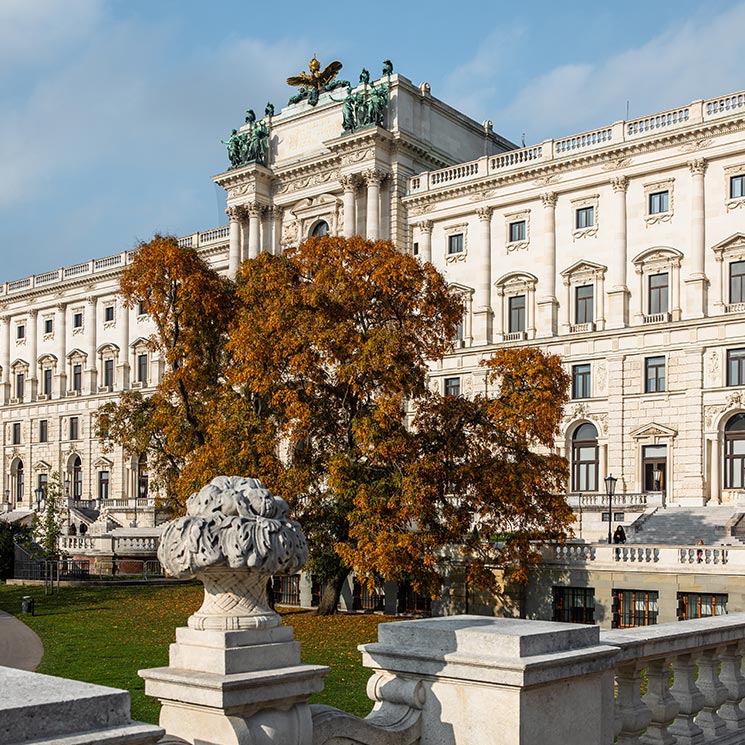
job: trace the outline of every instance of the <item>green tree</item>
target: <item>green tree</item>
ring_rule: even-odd
[[[59,540],[62,532],[66,511],[66,505],[59,473],[55,471],[48,480],[44,490],[43,503],[41,513],[36,518],[34,525],[34,536],[36,541],[40,546],[45,559],[56,559],[60,557]]]
[[[10,522],[0,521],[0,580],[4,580],[12,577],[14,568],[14,551],[15,544],[26,546],[30,544],[32,537],[32,531],[29,526],[20,522]]]

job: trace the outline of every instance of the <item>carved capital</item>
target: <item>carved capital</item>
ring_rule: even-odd
[[[689,169],[692,175],[703,175],[707,169],[708,163],[706,159],[702,158],[698,158],[688,162]]]
[[[34,320],[37,318],[38,314],[38,310],[36,309],[30,309],[27,311],[27,315],[30,320]]]
[[[557,194],[554,192],[546,192],[541,195],[541,199],[544,207],[549,208],[555,208],[557,201]]]
[[[225,212],[228,216],[230,221],[233,222],[239,221],[242,217],[243,213],[243,208],[237,206],[226,207]]]
[[[56,310],[63,314],[66,312],[67,304],[68,303],[63,302],[59,302],[56,306]]]
[[[430,220],[425,220],[417,223],[415,225],[421,233],[431,234],[433,229],[433,222]]]
[[[493,208],[487,206],[485,207],[481,207],[477,209],[477,215],[481,221],[488,221],[492,218]]]
[[[359,183],[359,177],[355,174],[342,174],[337,178],[340,184],[345,192],[351,191],[355,191]]]
[[[610,183],[614,192],[626,192],[628,187],[628,178],[624,176],[618,176],[610,179]]]
[[[9,324],[10,320],[10,316],[8,315],[0,315],[0,326],[1,326]]]
[[[364,171],[362,175],[365,181],[368,186],[373,185],[378,185],[386,178],[387,174],[379,169],[369,169]]]
[[[256,218],[260,217],[265,208],[264,206],[257,202],[251,202],[246,207],[246,211],[249,218]]]
[[[96,306],[98,298],[95,296],[89,296],[87,297],[86,298],[86,302],[90,305]]]

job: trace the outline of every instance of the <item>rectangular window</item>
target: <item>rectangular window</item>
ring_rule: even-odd
[[[43,373],[43,393],[49,397],[52,393],[52,368],[44,368]]]
[[[526,241],[526,220],[522,220],[509,223],[509,241],[511,242]]]
[[[13,423],[12,428],[12,444],[16,445],[21,443],[21,423]]]
[[[69,424],[69,440],[77,440],[79,437],[79,419],[76,415],[75,417],[70,417]]]
[[[72,373],[72,390],[79,392],[82,390],[82,364],[74,364]]]
[[[745,175],[730,176],[730,197],[732,199],[745,197]]]
[[[645,393],[652,393],[665,391],[665,369],[666,363],[664,355],[646,358],[645,363]]]
[[[104,500],[109,498],[109,471],[99,471],[98,476],[98,499]]]
[[[730,297],[729,302],[732,304],[745,302],[745,261],[731,262],[729,266],[730,276]]]
[[[104,307],[104,322],[110,322],[114,321],[114,305],[109,305]]]
[[[42,418],[39,422],[39,442],[44,443],[48,442],[48,420]]]
[[[38,474],[37,483],[38,488],[42,490],[42,498],[46,497],[46,492],[48,481],[48,474],[43,472]]]
[[[650,215],[668,212],[669,210],[669,191],[665,190],[665,191],[654,192],[649,194],[649,213]]]
[[[464,249],[464,235],[460,233],[448,235],[448,254],[453,254],[462,253]]]
[[[594,624],[594,609],[595,605],[594,598],[594,587],[569,587],[553,586],[553,621],[568,623]]]
[[[594,285],[584,285],[576,287],[576,292],[575,301],[576,305],[575,310],[575,324],[588,324],[594,321]]]
[[[114,381],[114,359],[105,359],[104,362],[104,376],[103,385],[109,387],[113,387]]]
[[[24,339],[26,335],[25,332],[25,326],[24,324],[20,324],[16,327],[17,331],[17,339],[20,340]]]
[[[460,396],[460,377],[451,377],[449,378],[445,378],[444,383],[444,390],[445,396],[449,396],[456,397]]]
[[[691,619],[709,617],[727,614],[727,610],[728,594],[696,593],[677,593],[678,601],[678,620],[682,621]]]
[[[44,334],[51,334],[53,331],[53,320],[52,318],[48,318],[44,320]]]
[[[613,589],[612,594],[613,613],[612,628],[625,628],[654,625],[657,623],[658,609],[658,592],[643,590],[619,590]]]
[[[668,273],[661,273],[649,276],[649,314],[652,315],[666,313],[668,310]]]
[[[524,332],[526,328],[526,295],[518,295],[509,298],[509,314],[508,325],[509,333],[513,333]]]
[[[594,206],[589,206],[576,209],[576,215],[575,226],[577,230],[594,226]]]
[[[148,375],[148,358],[147,354],[137,354],[137,381],[146,384]]]
[[[78,311],[73,314],[73,328],[77,329],[83,327],[83,311]]]
[[[591,364],[581,364],[572,366],[572,398],[576,399],[591,398]]]
[[[140,301],[138,302],[137,311],[139,316],[146,315],[147,312],[146,309],[144,301]]]
[[[419,244],[418,242],[414,242],[412,248],[412,253],[415,257],[419,255]]]
[[[738,386],[745,385],[745,348],[727,350],[727,386]]]
[[[17,373],[15,377],[16,379],[16,398],[20,401],[22,401],[24,397],[25,387],[25,375],[22,373]]]

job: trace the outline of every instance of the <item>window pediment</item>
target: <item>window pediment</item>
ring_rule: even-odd
[[[642,269],[654,270],[658,268],[663,269],[672,266],[679,267],[683,254],[676,249],[669,247],[660,246],[646,249],[637,255],[632,261],[636,266],[638,272]]]
[[[43,472],[50,471],[52,467],[50,464],[43,460],[39,460],[33,467],[35,471],[41,471]]]
[[[537,279],[534,275],[524,272],[511,272],[503,276],[495,282],[495,286],[504,294],[517,294],[534,289],[537,283]]]
[[[651,422],[631,432],[631,436],[635,439],[639,440],[642,439],[673,438],[677,436],[677,431],[673,429],[654,422]]]
[[[737,260],[745,259],[745,233],[738,232],[734,234],[712,247],[718,261],[722,261],[725,257],[730,259]]]
[[[603,278],[607,270],[607,267],[590,261],[581,260],[561,272],[565,284],[572,284],[576,283],[581,284]]]

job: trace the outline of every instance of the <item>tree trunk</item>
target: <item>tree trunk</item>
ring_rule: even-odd
[[[344,584],[350,572],[349,568],[344,570],[338,574],[328,579],[324,582],[322,594],[319,603],[316,614],[324,616],[333,615],[337,613],[339,601]]]

